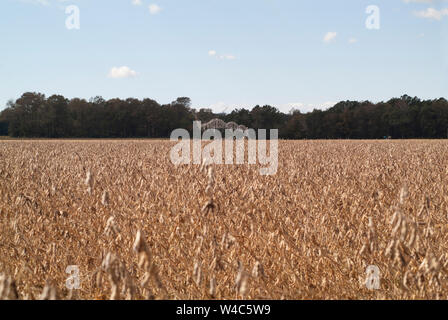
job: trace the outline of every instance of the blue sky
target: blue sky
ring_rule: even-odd
[[[251,108],[257,104],[270,104],[285,112],[294,107],[303,111],[326,107],[345,99],[379,101],[406,94],[423,98],[446,97],[448,62],[448,1],[438,0],[317,0],[309,1],[287,0],[6,0],[0,0],[0,109],[4,108],[8,100],[17,98],[26,91],[38,91],[47,95],[61,94],[69,98],[78,97],[85,98],[100,95],[106,98],[148,97],[163,103],[171,102],[181,95],[191,97],[194,108],[211,107],[215,112],[229,111],[237,107]],[[66,26],[66,8],[70,5],[77,5],[80,13],[80,28],[69,30]],[[366,7],[375,4],[380,10],[380,29],[366,29],[365,22],[368,17]]]

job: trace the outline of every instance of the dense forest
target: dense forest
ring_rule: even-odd
[[[215,114],[209,109],[193,109],[189,98],[181,97],[169,104],[162,105],[151,99],[140,100],[131,98],[125,100],[117,99],[105,100],[99,96],[88,100],[75,98],[70,100],[60,95],[54,95],[47,98],[44,94],[27,92],[15,101],[10,101],[0,115],[0,135],[15,137],[72,138],[167,138],[174,129],[181,128],[191,130],[193,121],[198,120],[205,122],[218,118],[228,122],[232,121],[253,129],[279,129],[279,137],[283,139],[382,139],[386,137],[397,138],[446,138],[448,133],[448,101],[443,98],[432,100],[423,100],[405,95],[401,97],[378,103],[350,101],[344,101],[325,111],[316,109],[308,113],[293,111],[286,114],[271,106],[255,106],[252,110],[237,109],[227,114]]]

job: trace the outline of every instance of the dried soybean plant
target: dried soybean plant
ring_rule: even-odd
[[[260,176],[261,164],[215,165],[206,159],[200,166],[174,166],[170,161],[169,153],[174,143],[167,141],[75,141],[23,141],[0,142],[0,275],[0,299],[336,299],[441,299],[447,297],[448,232],[448,142],[441,141],[279,141],[279,171],[273,176]],[[376,265],[381,270],[379,291],[368,290],[365,285],[366,267]],[[78,266],[81,289],[67,289],[67,266]]]
[[[159,275],[157,266],[155,262],[152,258],[147,245],[145,241],[141,231],[138,229],[136,236],[133,247],[134,252],[136,252],[138,256],[138,266],[145,271],[143,279],[141,283],[141,287],[146,289],[144,295],[147,299],[151,299],[154,297],[150,290],[148,286],[149,281],[152,279],[158,289],[161,289],[166,298],[167,291],[163,285]]]
[[[5,274],[0,274],[0,300],[15,300],[19,298],[15,281],[9,276],[3,275]]]

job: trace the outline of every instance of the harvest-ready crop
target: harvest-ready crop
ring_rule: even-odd
[[[446,299],[448,295],[446,270],[448,263],[448,141],[280,141],[278,174],[270,176],[260,176],[258,165],[173,165],[168,154],[174,143],[167,141],[90,141],[1,141],[0,149],[0,299],[334,299]],[[79,272],[79,290],[68,285],[73,274],[67,272],[69,266],[75,266]],[[369,269],[378,271],[379,289],[368,286]]]

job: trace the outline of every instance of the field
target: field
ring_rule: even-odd
[[[448,231],[448,141],[279,141],[279,171],[273,176],[260,176],[257,165],[175,166],[170,162],[169,153],[174,143],[167,141],[0,141],[0,299],[358,299],[447,299]],[[76,281],[76,273],[79,269],[80,289],[69,290]],[[368,270],[378,271],[378,283],[374,281]]]

